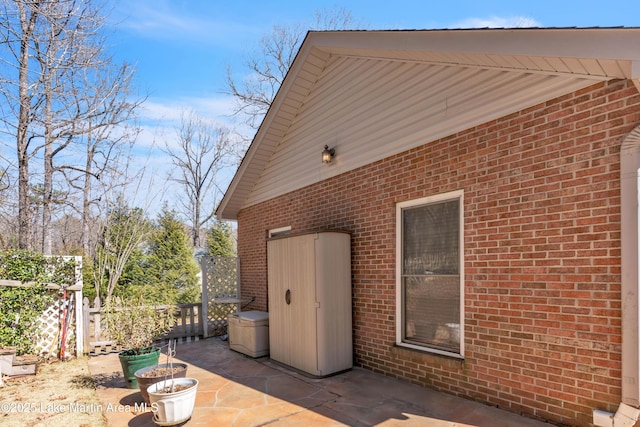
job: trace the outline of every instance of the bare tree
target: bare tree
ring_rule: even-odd
[[[234,78],[231,68],[227,65],[227,88],[225,92],[233,96],[236,101],[235,113],[244,115],[249,126],[256,129],[269,108],[288,71],[303,40],[308,30],[328,30],[355,29],[361,25],[356,23],[350,12],[343,8],[326,11],[316,11],[315,23],[309,24],[296,23],[291,25],[277,25],[273,27],[271,32],[262,38],[257,52],[250,56],[245,62],[249,77],[241,80]]]
[[[104,303],[108,305],[117,284],[133,251],[147,238],[152,228],[143,209],[130,207],[122,194],[111,203],[102,228],[101,239],[94,260],[94,285],[96,293]]]
[[[2,92],[5,98],[5,108],[9,109],[8,113],[17,119],[16,123],[5,121],[5,126],[16,139],[19,192],[18,197],[18,209],[19,247],[26,249],[29,245],[30,228],[29,177],[29,161],[34,154],[29,147],[31,141],[28,134],[29,125],[33,120],[33,111],[40,99],[35,89],[38,85],[38,81],[32,75],[31,49],[37,23],[40,18],[40,3],[35,2],[31,3],[17,1],[3,0],[3,13],[0,26],[2,40],[0,44],[8,54],[0,55],[3,59]]]
[[[11,186],[10,178],[7,172],[8,167],[6,166],[0,169],[0,207],[5,207],[5,200],[7,191]],[[0,250],[7,250],[7,244],[6,239],[2,236],[10,236],[9,229],[10,228],[8,224],[4,223],[6,221],[0,221]],[[4,219],[4,209],[0,209],[0,218]],[[3,160],[1,156],[0,155],[0,160]]]
[[[71,2],[65,7],[57,7],[57,13],[49,13],[60,21],[54,28],[65,28],[70,35],[66,37],[49,37],[55,47],[47,47],[38,57],[46,74],[44,93],[45,97],[44,150],[44,186],[42,222],[42,248],[45,255],[51,252],[51,208],[54,203],[61,204],[65,200],[57,201],[53,199],[53,173],[62,173],[71,187],[82,192],[82,203],[83,247],[86,254],[90,254],[89,226],[92,197],[92,182],[105,174],[105,169],[118,166],[117,158],[132,145],[138,130],[124,125],[132,118],[137,107],[143,102],[143,98],[133,98],[130,86],[134,71],[128,64],[116,65],[102,50],[103,40],[97,36],[97,30],[102,27],[104,19],[99,10],[87,2]],[[75,153],[85,152],[85,160],[78,156],[55,163],[53,159],[71,147]],[[50,60],[51,52],[60,52],[55,57],[70,58],[66,60]],[[53,111],[51,105],[54,101],[59,109]]]
[[[104,53],[101,31],[105,18],[102,14],[102,0],[2,0],[2,13],[0,27],[5,55],[1,55],[3,76],[1,91],[6,100],[7,109],[2,116],[6,132],[16,138],[18,165],[18,189],[19,247],[26,248],[33,245],[28,236],[32,236],[33,212],[29,210],[29,187],[33,185],[34,177],[30,170],[32,159],[40,155],[43,161],[39,214],[42,220],[41,247],[45,254],[51,253],[51,226],[53,207],[65,203],[66,186],[78,190],[79,175],[97,177],[95,159],[88,159],[91,169],[87,167],[87,159],[78,154],[77,146],[98,144],[94,152],[111,153],[123,138],[105,138],[105,133],[112,132],[128,120],[142,100],[132,101],[128,99],[132,72],[129,66],[115,66]],[[102,167],[112,159],[110,155],[103,158]],[[63,174],[67,179],[56,180],[55,174]],[[90,156],[92,148],[80,151]],[[55,194],[65,196],[62,200],[55,200]]]
[[[84,153],[84,160],[76,165],[62,162],[54,169],[62,173],[71,187],[80,192],[82,201],[78,210],[82,218],[82,246],[85,254],[91,255],[93,246],[90,240],[90,229],[92,214],[92,207],[98,204],[105,193],[114,191],[125,182],[117,178],[128,162],[130,151],[140,130],[133,121],[135,112],[145,98],[135,98],[131,92],[130,84],[134,71],[128,66],[113,67],[107,62],[99,69],[95,70],[95,75],[88,77],[82,90],[76,91],[76,113],[81,116],[82,126],[77,128],[73,141],[75,151]]]
[[[68,210],[68,212],[61,215],[56,220],[52,222],[51,228],[53,229],[53,253],[60,254],[81,254],[81,234],[82,230],[80,218],[73,214],[73,210]]]
[[[137,159],[130,159],[123,166],[121,170],[115,171],[106,171],[116,173],[112,181],[121,183],[112,187],[111,191],[105,192],[100,200],[96,202],[101,211],[98,216],[98,233],[99,237],[96,243],[93,268],[93,280],[96,293],[104,304],[108,303],[119,283],[128,261],[135,250],[140,248],[147,239],[152,231],[152,225],[148,218],[148,213],[156,199],[163,195],[148,190],[155,188],[153,181],[145,178],[147,164],[136,170],[131,169],[132,163],[138,163]],[[137,199],[142,196],[142,200]]]
[[[175,147],[167,141],[165,145],[165,151],[170,157],[179,177],[169,177],[174,182],[178,183],[185,192],[185,197],[180,202],[182,206],[181,212],[189,219],[192,230],[192,240],[194,247],[201,247],[203,240],[201,234],[201,228],[214,216],[216,199],[222,192],[218,183],[220,170],[227,166],[232,147],[228,129],[213,124],[207,121],[192,111],[187,113],[183,111],[181,117],[181,124],[177,132],[177,143]]]
[[[80,132],[81,122],[93,107],[88,107],[87,111],[81,111],[74,97],[79,95],[74,89],[76,76],[83,75],[82,71],[89,67],[94,67],[99,64],[99,45],[91,39],[103,19],[90,2],[72,0],[43,3],[40,7],[41,12],[45,17],[34,37],[34,55],[40,70],[40,88],[44,101],[39,123],[43,133],[42,142],[44,150],[42,208],[42,252],[47,255],[51,255],[51,221],[53,204],[62,204],[60,200],[54,202],[54,174],[57,169],[54,164],[54,157],[66,149]]]

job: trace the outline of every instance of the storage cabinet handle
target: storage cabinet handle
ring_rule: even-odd
[[[291,301],[291,292],[288,288],[287,291],[285,293],[285,300],[287,305],[290,305]]]

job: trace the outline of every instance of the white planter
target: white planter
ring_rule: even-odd
[[[174,378],[156,383],[148,387],[147,392],[148,392],[151,408],[154,414],[153,421],[160,426],[170,426],[187,421],[192,415],[195,402],[198,380],[194,378]],[[171,393],[166,393],[158,392],[158,390],[163,390],[166,385],[170,387],[172,383],[178,386],[183,386],[192,385],[187,389]]]

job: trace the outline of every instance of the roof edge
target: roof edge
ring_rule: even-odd
[[[236,200],[239,189],[249,168],[256,161],[266,164],[274,147],[263,148],[263,141],[305,62],[312,49],[317,48],[330,54],[351,49],[365,54],[368,49],[450,51],[474,53],[487,52],[498,55],[520,55],[597,58],[612,58],[629,60],[631,64],[629,76],[640,90],[640,51],[636,42],[640,37],[640,27],[552,27],[534,28],[477,29],[373,30],[308,31],[297,54],[274,99],[216,210],[216,216],[221,220],[236,220],[244,200]],[[243,191],[245,192],[256,183],[260,176],[252,176]],[[531,34],[536,34],[536,44],[531,43]],[[425,37],[428,37],[428,50],[425,46]],[[261,152],[261,159],[255,160]]]

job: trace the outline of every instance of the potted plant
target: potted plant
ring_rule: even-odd
[[[128,388],[139,388],[134,372],[142,368],[158,364],[160,349],[154,346],[154,341],[160,336],[168,332],[174,324],[175,318],[173,310],[155,307],[145,303],[142,293],[126,301],[120,298],[115,298],[107,305],[105,315],[106,329],[108,337],[124,349],[118,354]]]
[[[171,346],[169,346],[167,350],[167,363],[141,368],[134,373],[143,399],[146,404],[150,404],[149,396],[147,390],[148,387],[163,380],[174,378],[185,378],[187,370],[187,365],[183,363],[173,363]]]
[[[192,415],[199,381],[194,378],[181,378],[173,376],[173,370],[169,369],[166,373],[165,379],[149,386],[147,391],[152,412],[154,413],[153,420],[156,424],[163,426],[168,426],[182,423],[190,419]],[[172,361],[175,354],[175,342],[172,348],[170,343],[167,351],[168,365],[172,369],[174,365]]]

